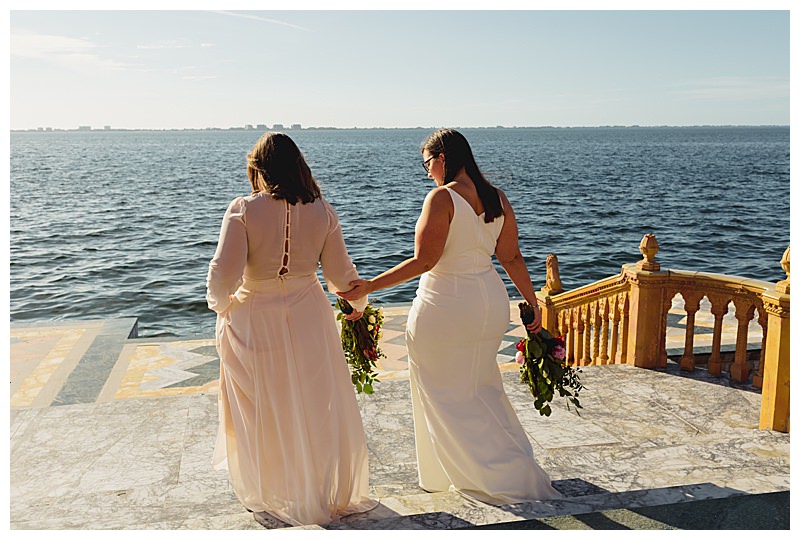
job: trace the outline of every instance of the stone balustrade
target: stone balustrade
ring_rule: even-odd
[[[680,366],[686,370],[695,370],[695,317],[704,298],[708,300],[714,320],[711,350],[707,367],[710,373],[721,376],[723,369],[721,345],[723,317],[733,308],[737,324],[735,351],[729,370],[731,379],[740,382],[752,381],[753,385],[762,389],[760,428],[789,432],[789,392],[790,304],[789,249],[785,251],[781,264],[787,275],[787,279],[774,283],[720,274],[661,269],[655,258],[659,246],[653,234],[644,235],[640,247],[644,259],[636,263],[623,265],[619,274],[567,292],[562,289],[556,255],[548,255],[546,286],[536,294],[543,316],[543,326],[555,335],[563,335],[567,346],[567,362],[572,365],[628,364],[645,368],[659,368],[667,365],[666,335],[668,314],[674,297],[682,296],[686,315],[686,331]],[[747,338],[749,326],[755,316],[763,337],[756,370],[748,363]]]

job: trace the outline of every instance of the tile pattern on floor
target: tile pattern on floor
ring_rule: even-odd
[[[190,339],[160,338],[131,338],[136,332],[136,319],[113,319],[11,325],[11,408],[30,408],[135,398],[182,395],[218,391],[219,362],[213,337]],[[385,318],[381,348],[386,356],[378,361],[377,370],[381,381],[408,378],[408,366],[405,342],[405,326],[410,304],[384,305]],[[518,320],[517,299],[509,304],[511,322],[498,351],[497,361],[502,371],[517,371],[514,359],[516,342],[526,334]],[[668,354],[679,354],[683,351],[686,317],[678,294],[668,315],[667,346]],[[695,319],[695,353],[700,354],[710,349],[713,320],[705,300]],[[731,350],[735,346],[737,323],[731,308],[723,322],[722,350]],[[762,333],[755,318],[749,325],[748,348],[760,348]]]

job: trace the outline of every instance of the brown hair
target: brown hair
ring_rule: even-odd
[[[321,196],[318,184],[298,147],[290,137],[282,133],[268,132],[263,135],[247,155],[247,172],[252,188],[252,194],[264,192],[269,194],[278,199],[284,199],[292,205],[300,202],[304,204],[312,202]]]
[[[476,163],[469,144],[465,137],[460,133],[451,129],[440,129],[430,135],[422,145],[422,150],[434,155],[444,154],[444,184],[451,182],[459,172],[463,168],[473,183],[484,208],[484,222],[489,223],[499,216],[504,214],[499,195],[497,191],[482,174]]]

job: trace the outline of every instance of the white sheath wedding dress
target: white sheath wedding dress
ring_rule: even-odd
[[[489,504],[499,504],[559,498],[560,494],[551,485],[550,478],[535,460],[531,445],[505,393],[496,359],[500,343],[510,321],[509,299],[504,284],[491,262],[503,221],[502,216],[487,224],[457,192],[447,187],[453,201],[454,214],[442,256],[434,268],[422,275],[408,320],[406,334],[420,487],[428,491],[454,490]]]

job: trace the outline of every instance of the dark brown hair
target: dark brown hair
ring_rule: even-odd
[[[504,214],[498,192],[482,174],[476,163],[469,144],[465,137],[457,131],[450,129],[440,129],[430,135],[422,145],[422,151],[427,151],[433,155],[444,154],[444,184],[451,182],[459,172],[463,168],[473,183],[484,208],[484,222],[489,223],[499,216]]]
[[[247,155],[247,172],[252,188],[252,194],[264,192],[271,194],[274,198],[284,199],[291,204],[296,204],[301,201],[304,205],[322,197],[318,184],[298,147],[290,137],[282,133],[268,132],[263,135]]]

